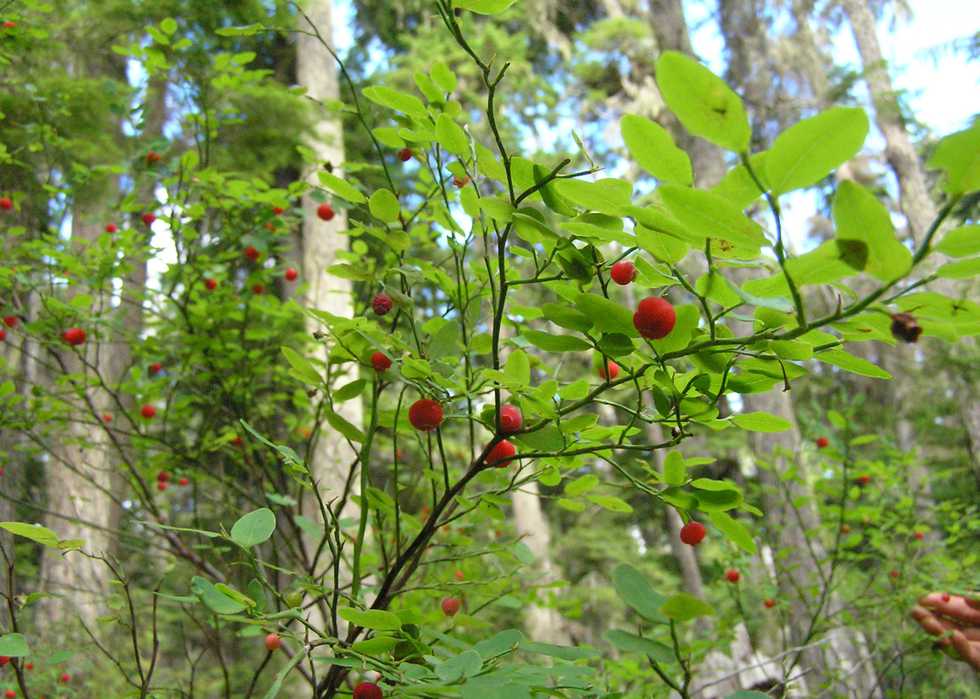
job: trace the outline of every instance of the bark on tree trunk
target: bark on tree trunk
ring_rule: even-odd
[[[94,371],[104,374],[109,354],[100,351],[98,338],[90,327],[87,342],[76,348],[55,350],[57,357],[56,365],[64,367],[64,373],[84,377],[73,381],[74,398],[67,400],[67,434],[52,445],[46,465],[45,481],[48,486],[48,515],[46,524],[62,539],[79,539],[84,542],[82,549],[92,556],[103,556],[110,552],[114,539],[111,532],[112,486],[114,463],[110,445],[100,417],[108,402],[105,393],[85,386]],[[44,599],[37,612],[38,627],[59,634],[75,618],[92,630],[103,608],[109,585],[109,570],[104,564],[77,551],[64,554],[46,547],[42,564],[42,590],[54,596]],[[72,223],[72,244],[80,249],[96,240],[101,233],[101,224],[89,220],[85,205],[75,205]],[[83,291],[76,281],[68,298]],[[53,383],[58,377],[48,377]]]
[[[540,578],[535,582],[539,585],[548,584],[560,578],[560,573],[551,558],[551,528],[541,506],[540,493],[537,481],[533,481],[512,493],[513,518],[518,534],[535,556],[535,565]],[[571,640],[562,617],[554,608],[532,604],[525,610],[524,621],[526,632],[535,641],[558,644],[569,644]]]
[[[886,142],[885,157],[898,183],[900,208],[908,223],[911,241],[919,243],[937,214],[937,209],[929,193],[928,183],[918,154],[909,137],[894,87],[879,43],[874,15],[866,0],[842,0],[842,5],[849,18],[853,36],[862,60],[864,75],[873,103],[876,123]],[[897,413],[896,434],[898,445],[903,451],[914,452],[916,443],[914,427],[908,414],[913,403],[910,399],[914,389],[909,379],[919,366],[912,348],[900,345],[892,354],[892,364],[899,371],[893,371],[895,398]],[[910,484],[914,491],[920,519],[926,522],[933,520],[931,512],[933,501],[928,471],[918,458],[914,458],[908,472]],[[961,410],[973,453],[980,449],[980,434],[967,417],[970,413],[980,411],[980,402],[972,396],[961,403]],[[941,279],[937,288],[944,293],[956,294],[952,286]]]
[[[340,176],[344,153],[342,122],[337,115],[328,113],[322,104],[339,99],[338,67],[334,59],[316,36],[311,36],[314,26],[325,42],[332,42],[333,28],[331,0],[311,0],[303,6],[306,17],[300,16],[297,38],[297,80],[314,102],[315,119],[309,145],[317,156],[305,178],[315,189],[320,186],[317,172],[324,167],[332,168],[333,174]],[[302,274],[308,286],[305,301],[308,307],[350,318],[354,312],[351,281],[328,274],[327,270],[337,259],[339,253],[347,248],[346,217],[343,208],[335,207],[335,216],[330,222],[319,219],[316,210],[323,200],[309,193],[303,196],[302,255]],[[356,455],[341,434],[324,424],[307,458],[318,489],[325,503],[342,497]],[[364,419],[361,401],[351,400],[337,405],[336,411],[353,424],[360,425]],[[304,499],[303,511],[320,520],[316,498],[309,493]],[[341,516],[357,517],[358,509],[349,498]],[[316,358],[326,363],[328,349],[326,343],[319,343]],[[340,386],[357,377],[349,370],[350,376],[338,376]],[[311,333],[321,329],[318,323],[310,321],[308,326]],[[307,550],[314,550],[319,542],[310,540]],[[358,479],[354,478],[353,495],[359,492]],[[333,367],[330,373],[336,377],[338,369]],[[332,523],[324,521],[324,527],[329,529]]]

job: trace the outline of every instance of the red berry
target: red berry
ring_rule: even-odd
[[[77,346],[83,344],[86,339],[86,333],[82,328],[72,327],[63,332],[62,337],[64,341],[73,346]]]
[[[379,686],[371,682],[360,682],[355,688],[353,694],[353,699],[383,699],[383,692]]]
[[[8,197],[0,197],[0,209],[5,210],[9,210],[13,208],[13,204],[12,200]]]
[[[393,308],[393,302],[390,296],[383,292],[376,294],[372,301],[372,308],[375,313],[380,316],[386,315]]]
[[[829,444],[829,438],[822,436],[816,439],[815,442],[816,446],[821,449],[826,448]]]
[[[865,474],[860,476],[856,478],[857,483],[862,486],[866,485],[871,482],[871,477]]]
[[[248,259],[252,262],[255,262],[259,260],[261,254],[258,249],[251,245],[249,245],[244,249],[243,253],[247,259]]]
[[[294,268],[290,267],[285,270],[284,275],[285,280],[291,282],[295,281],[298,277],[298,271]]]
[[[5,341],[6,337],[6,331],[1,328],[0,329],[0,342],[1,342]]]
[[[740,578],[740,574],[738,570],[734,569],[729,569],[725,571],[725,578],[731,583],[737,583]]]
[[[513,459],[517,451],[515,446],[509,440],[502,440],[495,445],[488,453],[485,460],[485,463],[494,465],[499,468],[506,467]]]
[[[162,363],[156,362],[149,365],[148,370],[150,376],[154,376],[158,374],[162,371]]]
[[[274,633],[269,633],[265,638],[264,642],[266,647],[268,651],[273,652],[277,650],[281,647],[281,639],[278,634]]]
[[[16,326],[18,321],[18,317],[14,315],[8,315],[3,317],[3,321],[6,326],[12,328]]]
[[[522,414],[518,407],[508,404],[501,407],[500,414],[500,431],[504,434],[513,434],[521,429],[523,422]]]
[[[107,424],[111,423],[113,419],[112,415],[108,413],[104,413],[102,417],[103,422]]]
[[[461,606],[461,602],[458,598],[450,597],[442,599],[441,606],[442,610],[445,615],[450,617],[456,615],[459,611]]]
[[[178,482],[180,486],[184,487],[188,486],[190,482],[188,478],[186,477],[181,477]]]
[[[162,492],[168,489],[168,483],[165,481],[158,481],[157,484],[157,489]]]
[[[217,279],[211,278],[207,278],[203,281],[205,285],[208,290],[214,290],[218,285]]]
[[[766,598],[763,603],[765,607],[770,609],[773,608],[776,604],[776,600],[771,598]]]
[[[12,689],[9,689],[5,691],[5,695],[6,699],[14,699],[17,695],[16,691]]]
[[[66,673],[64,673],[60,676],[59,681],[62,683],[66,683],[70,682],[71,678],[70,674]]]
[[[692,520],[684,525],[680,532],[680,538],[683,543],[693,546],[698,545],[704,538],[706,534],[706,529],[704,525],[699,522]]]
[[[599,377],[605,380],[612,380],[616,379],[619,373],[620,369],[619,365],[611,360],[606,360],[605,367],[601,365],[597,369]]]
[[[159,472],[157,476],[157,481],[164,482],[171,480],[172,476],[171,476],[170,472],[164,470]]]
[[[623,260],[613,264],[610,270],[610,275],[613,281],[619,285],[627,285],[634,281],[637,275],[637,269],[633,262],[627,260]]]
[[[897,579],[901,576],[900,575],[899,571],[894,569],[889,572],[889,576],[893,579]]]
[[[413,157],[413,152],[411,148],[406,147],[398,151],[398,157],[402,162],[406,162]]]
[[[156,151],[151,150],[146,153],[146,160],[147,164],[151,165],[160,161],[162,157]]]
[[[944,592],[943,594],[942,592],[941,598],[944,603],[948,603],[950,601],[951,597],[949,593]]]
[[[454,575],[455,579],[459,581],[463,581],[465,578],[463,571],[457,569],[454,573]]]
[[[239,435],[235,435],[233,439],[232,438],[232,443],[236,446],[241,446],[244,442],[243,438]]]
[[[335,213],[331,205],[326,203],[320,205],[317,209],[317,215],[321,220],[328,221],[332,220],[335,217]]]
[[[0,667],[2,667],[6,665],[10,662],[10,658],[7,656],[0,656]]]
[[[31,662],[29,662],[25,664],[25,669],[29,670],[33,670],[34,668],[34,664]]]
[[[458,176],[454,176],[453,183],[457,188],[461,188],[465,186],[469,183],[470,179],[467,175],[462,177]]]
[[[14,28],[18,25],[13,21],[8,20],[3,22],[2,26],[5,28],[10,29]]]
[[[670,334],[676,324],[676,314],[672,305],[665,299],[661,297],[649,297],[641,300],[633,317],[633,322],[635,327],[643,337],[654,340],[663,338]]]
[[[156,218],[155,214],[151,212],[147,212],[142,214],[141,218],[144,224],[148,226],[155,222]]]
[[[281,207],[275,206],[274,208],[273,206],[273,211],[274,215],[278,216],[284,213],[284,209]]]
[[[141,407],[141,416],[146,419],[152,419],[156,414],[156,408],[152,405],[146,404]]]
[[[431,431],[436,429],[441,425],[444,415],[443,409],[441,405],[438,401],[430,399],[419,399],[410,406],[409,411],[409,418],[410,422],[417,430],[424,431]]]
[[[917,530],[914,534],[914,538],[919,541],[920,541],[924,540],[925,536],[923,532]]]
[[[256,295],[260,295],[264,293],[265,289],[264,285],[260,283],[254,283],[251,288],[252,293]]]
[[[376,372],[383,372],[390,368],[392,363],[390,357],[379,351],[375,351],[371,356],[371,363]]]
[[[111,234],[115,234],[118,230],[118,229],[116,225],[112,223],[110,223],[105,226],[105,232]]]

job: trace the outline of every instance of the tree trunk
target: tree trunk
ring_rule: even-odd
[[[333,26],[331,0],[312,0],[304,5],[305,16],[298,17],[300,32],[297,36],[297,80],[312,101],[315,117],[309,145],[317,157],[306,177],[315,192],[319,186],[318,171],[324,166],[340,177],[344,156],[342,123],[336,115],[328,113],[322,104],[339,99],[338,67],[334,59],[316,36],[311,36],[315,28],[325,42],[331,42]],[[307,285],[305,301],[308,307],[345,317],[354,315],[351,281],[328,274],[327,270],[347,246],[346,217],[343,209],[335,207],[336,216],[329,222],[318,218],[317,209],[322,201],[309,193],[303,196],[302,254],[302,273]],[[324,502],[338,501],[343,495],[356,455],[341,434],[324,424],[307,457],[311,471]],[[353,424],[360,425],[364,416],[361,401],[351,400],[338,405],[336,411]],[[319,520],[317,499],[309,493],[303,503],[303,511]],[[344,510],[337,516],[356,517],[358,510],[348,497]],[[326,343],[319,343],[316,358],[326,363],[328,351]],[[309,321],[309,331],[315,334],[320,328],[318,322]],[[353,370],[348,378],[338,377],[339,385],[355,378]],[[307,549],[313,551],[320,542],[309,540]],[[352,494],[359,493],[358,479],[354,478]],[[324,522],[328,530],[332,523]],[[337,375],[335,366],[330,373]]]
[[[911,240],[918,245],[938,213],[930,196],[926,177],[916,150],[909,138],[895,90],[890,78],[878,39],[874,15],[866,0],[842,0],[842,5],[849,18],[854,39],[862,60],[864,75],[875,111],[875,121],[886,142],[885,157],[898,183],[900,208],[908,223]],[[910,379],[920,366],[912,349],[901,344],[893,351],[891,364],[894,368],[894,402],[897,411],[896,434],[898,445],[903,451],[914,452],[916,447],[915,430],[909,415],[914,388]],[[928,470],[918,458],[913,458],[908,474],[920,520],[931,522],[933,501]],[[974,451],[980,448],[980,431],[972,429],[969,419],[964,419],[969,439]],[[980,411],[980,403],[974,397],[961,403],[962,414],[967,417],[971,412]],[[939,280],[938,289],[945,293],[955,293],[950,283]]]
[[[99,341],[90,327],[88,340],[78,348],[56,350],[56,364],[73,377],[73,397],[66,400],[67,435],[52,444],[46,467],[45,478],[48,500],[47,526],[56,532],[61,539],[81,539],[84,543],[81,549],[93,556],[104,556],[110,552],[114,539],[110,532],[112,504],[112,475],[114,468],[110,444],[100,418],[103,409],[108,403],[105,394],[86,385],[95,371],[102,373],[106,366],[108,353],[100,352]],[[109,590],[109,570],[104,564],[78,552],[63,553],[45,548],[42,566],[42,589],[53,596],[45,599],[38,609],[38,627],[59,634],[75,617],[93,631]],[[89,220],[85,204],[75,204],[72,220],[72,245],[80,249],[96,240],[101,232],[101,224]],[[82,292],[84,288],[74,280],[68,296],[73,297]],[[53,383],[58,377],[48,377]]]
[[[519,535],[535,556],[538,576],[536,584],[545,585],[560,579],[560,572],[552,562],[550,525],[541,506],[540,493],[537,481],[532,481],[511,493],[514,523]],[[554,608],[532,604],[526,610],[524,616],[524,624],[528,635],[535,641],[558,644],[569,644],[571,640],[562,617]]]

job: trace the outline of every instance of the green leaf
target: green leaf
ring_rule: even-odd
[[[465,132],[452,118],[445,114],[440,114],[436,122],[435,130],[436,138],[440,144],[449,152],[461,158],[465,159],[469,156],[470,152],[469,142]]]
[[[343,607],[339,609],[338,613],[341,618],[353,624],[364,628],[376,630],[397,630],[401,628],[402,622],[400,618],[395,614],[391,612],[383,610],[360,610],[348,607]]]
[[[590,349],[591,345],[586,341],[576,337],[567,335],[556,335],[534,330],[525,330],[520,335],[526,339],[535,346],[543,350],[550,352],[571,352],[582,351]]]
[[[269,508],[260,508],[241,517],[233,526],[231,530],[231,539],[243,547],[249,548],[267,541],[272,535],[276,527],[276,516]]]
[[[656,62],[656,80],[666,104],[689,132],[702,137],[726,149],[738,152],[748,149],[751,133],[748,118],[741,100],[725,83],[708,69],[692,58],[676,51],[665,51]]]
[[[19,633],[9,633],[0,635],[0,656],[5,656],[13,658],[19,658],[29,655],[29,649],[25,637]]]
[[[421,100],[411,94],[383,86],[374,85],[364,89],[363,94],[366,98],[377,104],[408,115],[422,118],[426,118],[427,112],[425,107]]]
[[[686,479],[686,468],[683,456],[679,451],[671,451],[665,458],[663,465],[664,480],[668,485],[677,486],[682,485]]]
[[[842,254],[842,259],[857,270],[862,270],[883,281],[891,281],[906,274],[911,267],[912,253],[898,241],[887,209],[869,192],[861,186],[849,180],[845,180],[839,184],[831,210],[837,229],[837,241],[857,241],[867,246],[863,264],[858,264],[852,259]]]
[[[530,361],[526,354],[521,350],[514,350],[508,357],[503,371],[510,385],[517,386],[526,387],[530,385]]]
[[[394,193],[387,189],[379,189],[372,194],[369,200],[369,210],[374,217],[386,223],[392,223],[398,221],[400,212],[400,205],[398,200]]]
[[[731,489],[720,489],[716,490],[708,489],[700,489],[695,495],[697,500],[697,508],[705,512],[723,512],[737,508],[743,504],[743,497],[740,491]]]
[[[366,201],[366,197],[352,185],[346,181],[330,173],[324,171],[320,171],[317,176],[323,186],[341,198],[349,202],[356,204],[361,204]]]
[[[471,649],[440,663],[436,664],[433,669],[438,678],[446,683],[454,683],[464,678],[470,677],[478,673],[482,667],[483,660],[479,653]]]
[[[601,495],[591,495],[587,496],[590,501],[606,510],[622,513],[629,513],[633,512],[633,508],[625,501],[615,496]]]
[[[488,15],[499,14],[514,4],[515,0],[454,0],[454,6],[458,8],[468,10],[480,14]]]
[[[700,617],[715,615],[715,611],[710,604],[690,594],[681,592],[671,596],[661,605],[661,611],[663,615],[675,621],[685,622]]]
[[[738,487],[734,482],[718,480],[706,478],[697,478],[692,481],[690,485],[695,488],[701,490],[718,492],[728,490],[740,491]]]
[[[639,337],[632,321],[633,312],[622,304],[596,294],[579,294],[575,300],[576,308],[591,320],[593,325],[600,331],[625,335],[629,337]]]
[[[513,206],[507,201],[498,197],[483,197],[478,200],[478,206],[486,215],[495,220],[502,223],[510,222],[514,214]]]
[[[980,273],[980,256],[948,263],[940,267],[936,273],[940,278],[957,279],[964,279],[973,277]]]
[[[726,537],[747,553],[755,554],[757,549],[755,542],[747,528],[739,521],[722,511],[710,511],[708,514],[711,521],[714,526],[727,536]]]
[[[367,384],[367,380],[363,379],[356,379],[333,392],[332,397],[335,402],[344,402],[354,398],[360,396]]]
[[[599,485],[599,480],[597,476],[593,474],[587,474],[567,483],[564,488],[564,492],[567,496],[572,497],[582,495],[590,491]]]
[[[622,137],[634,160],[646,171],[659,180],[684,185],[691,185],[693,181],[691,162],[686,152],[676,146],[669,132],[658,124],[642,116],[627,114],[621,119],[620,126]]]
[[[960,194],[980,190],[980,122],[974,122],[970,128],[951,134],[940,140],[927,164],[930,168],[942,170],[947,174],[942,187],[950,194]]]
[[[953,229],[947,232],[940,242],[934,246],[934,250],[952,257],[966,257],[980,253],[980,224],[968,224]]]
[[[59,539],[56,533],[50,529],[36,524],[31,524],[20,522],[0,522],[0,528],[4,529],[15,535],[32,540],[47,547],[58,548],[59,543]]]
[[[252,608],[256,606],[255,600],[227,585],[223,583],[214,583],[214,589],[222,594],[247,608]]]
[[[631,204],[632,190],[632,184],[623,180],[610,178],[598,180],[594,182],[575,179],[563,179],[554,183],[555,189],[559,195],[570,202],[590,211],[596,211],[613,216],[620,216],[623,209]]]
[[[891,379],[892,377],[889,373],[869,361],[851,354],[843,350],[836,349],[820,352],[814,355],[814,359],[836,366],[849,372],[868,377],[884,379]]]
[[[478,642],[473,646],[473,650],[477,651],[485,660],[498,656],[517,647],[524,639],[523,633],[515,629],[508,629],[498,633],[491,638]]]
[[[526,640],[521,642],[520,649],[525,652],[534,653],[560,658],[564,660],[571,661],[579,660],[598,656],[598,652],[593,649],[584,647],[572,647],[543,643],[531,642]]]
[[[746,430],[756,432],[779,432],[788,430],[792,427],[791,423],[785,419],[775,415],[765,412],[760,411],[758,412],[742,413],[736,414],[731,417],[731,421],[738,426]]]
[[[437,61],[432,67],[430,74],[433,80],[440,89],[445,93],[450,93],[454,91],[456,86],[457,78],[454,72],[449,68],[447,64],[441,61]]]
[[[618,650],[629,653],[639,653],[650,657],[657,662],[669,663],[676,661],[672,648],[662,643],[633,634],[629,632],[617,629],[610,629],[605,634],[605,638]]]
[[[295,377],[308,383],[317,385],[323,382],[319,373],[308,359],[292,349],[286,346],[282,346],[281,351],[288,363],[292,366],[295,371]]]
[[[324,412],[327,422],[336,430],[348,439],[354,442],[363,443],[365,436],[361,430],[341,415],[334,411],[328,408]]]
[[[665,598],[653,589],[646,577],[635,568],[627,564],[620,564],[612,571],[612,582],[618,596],[629,606],[647,620],[663,624],[666,620],[660,610]]]
[[[811,185],[819,181],[856,155],[863,144],[869,129],[869,120],[861,108],[834,107],[815,116],[804,120],[791,127],[778,136],[771,147],[765,160],[765,165],[768,183],[773,193],[780,194]]]
[[[711,238],[754,247],[761,247],[767,243],[760,225],[744,215],[738,207],[720,195],[704,190],[700,190],[668,184],[663,184],[657,190],[670,213],[691,233],[704,239]]]
[[[245,610],[247,606],[218,590],[210,581],[195,575],[191,580],[191,589],[204,605],[217,614],[230,615],[239,613]]]

